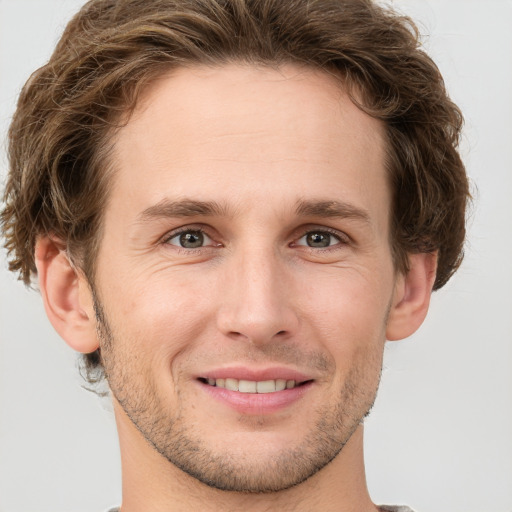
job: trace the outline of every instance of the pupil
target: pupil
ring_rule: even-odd
[[[307,242],[309,246],[314,247],[328,247],[330,243],[330,235],[326,234],[318,233],[310,233],[307,237]]]
[[[202,232],[187,232],[180,235],[180,245],[185,248],[195,248],[203,246],[204,238]]]

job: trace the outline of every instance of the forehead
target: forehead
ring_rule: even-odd
[[[276,68],[232,64],[220,67],[199,66],[174,70],[151,85],[143,94],[130,120],[115,136],[114,163],[117,170],[112,192],[112,204],[118,195],[129,201],[131,211],[141,211],[171,196],[209,201],[228,202],[252,205],[257,197],[262,204],[290,200],[294,205],[299,198],[316,196],[328,199],[358,202],[357,196],[372,195],[386,203],[388,199],[384,160],[384,129],[381,123],[359,110],[343,90],[342,82],[327,73],[292,65]]]

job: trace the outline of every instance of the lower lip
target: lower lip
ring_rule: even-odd
[[[199,382],[204,391],[217,400],[224,403],[239,413],[251,415],[261,415],[274,413],[284,409],[292,405],[301,399],[306,392],[311,388],[313,382],[308,382],[294,388],[268,393],[243,393],[214,386]]]

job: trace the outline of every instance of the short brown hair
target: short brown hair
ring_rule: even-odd
[[[94,256],[100,236],[102,213],[108,191],[108,145],[114,128],[125,122],[144,86],[175,67],[198,64],[219,65],[232,61],[277,66],[290,62],[334,73],[360,108],[385,124],[388,142],[387,161],[393,193],[391,242],[397,270],[407,272],[407,254],[438,251],[438,267],[434,290],[444,285],[462,262],[466,204],[469,197],[467,176],[457,150],[463,115],[447,95],[439,69],[420,47],[418,32],[411,20],[368,0],[90,0],[70,22],[48,63],[33,74],[22,91],[9,133],[9,154],[10,168],[0,220],[5,234],[11,268],[28,284],[35,273],[34,248],[37,237],[46,234],[61,239],[91,281],[94,271]]]

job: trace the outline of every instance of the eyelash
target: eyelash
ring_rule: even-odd
[[[346,234],[335,230],[330,229],[326,227],[317,228],[309,228],[303,231],[301,236],[297,238],[292,242],[291,246],[300,247],[304,248],[306,250],[315,250],[319,249],[323,252],[327,252],[336,250],[340,248],[340,246],[345,246],[349,244],[351,240]],[[306,245],[299,244],[296,242],[310,234],[326,234],[336,239],[338,243],[335,243],[326,247],[314,247]]]
[[[188,226],[188,227],[181,228],[172,232],[167,234],[162,240],[162,243],[165,244],[172,245],[176,250],[185,252],[188,254],[198,251],[215,246],[222,246],[219,243],[212,245],[201,246],[196,248],[189,248],[183,247],[177,244],[170,243],[171,240],[180,236],[186,233],[199,233],[211,240],[213,243],[213,237],[209,236],[204,228],[200,227],[192,227]]]
[[[344,233],[324,227],[318,228],[311,227],[300,231],[300,236],[296,236],[293,241],[288,245],[291,247],[300,247],[304,250],[328,252],[339,249],[339,246],[344,246],[350,244],[350,237]],[[215,243],[213,237],[211,237],[203,227],[188,226],[169,233],[163,238],[161,243],[171,245],[177,250],[189,254],[214,247],[222,247],[222,243]],[[185,233],[199,233],[211,240],[214,244],[204,245],[194,248],[188,248],[175,244],[169,243],[172,239],[176,238]],[[313,247],[306,244],[298,244],[297,242],[309,234],[326,234],[336,239],[337,243],[324,247]]]

